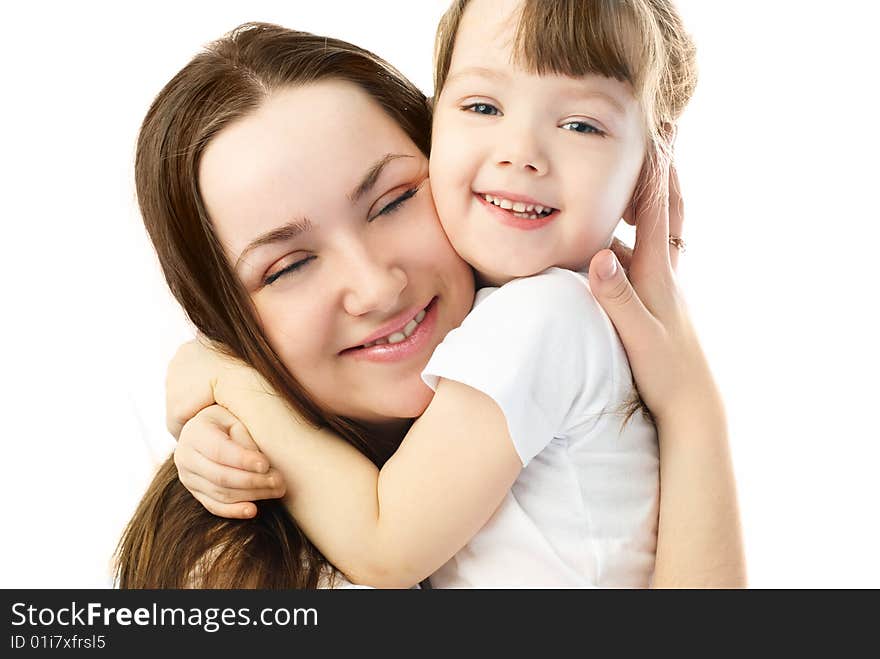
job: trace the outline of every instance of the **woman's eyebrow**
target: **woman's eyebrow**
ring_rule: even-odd
[[[393,160],[400,158],[411,158],[414,156],[403,154],[394,154],[388,153],[376,162],[373,166],[369,168],[359,184],[350,192],[348,196],[352,203],[357,203],[359,199],[373,188],[386,165]]]
[[[237,259],[233,269],[237,269],[241,262],[248,253],[260,247],[279,242],[290,240],[303,233],[309,231],[312,227],[311,222],[306,218],[302,218],[293,220],[283,225],[270,230],[260,235],[248,244],[243,250]]]
[[[307,217],[293,220],[283,225],[270,230],[260,235],[252,241],[242,250],[235,263],[234,269],[237,269],[241,262],[247,254],[260,247],[293,239],[299,235],[310,230],[312,226]],[[371,190],[378,180],[385,166],[392,161],[399,158],[412,158],[412,155],[388,153],[368,169],[361,181],[348,195],[352,203],[356,203],[360,198]]]

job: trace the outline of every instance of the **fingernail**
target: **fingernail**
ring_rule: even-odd
[[[613,253],[609,252],[603,256],[597,266],[597,274],[600,279],[607,280],[612,278],[617,273],[617,260]]]

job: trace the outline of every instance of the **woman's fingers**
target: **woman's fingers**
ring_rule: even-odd
[[[644,333],[655,330],[658,324],[634,290],[611,250],[602,250],[594,256],[590,264],[589,277],[591,291],[610,318],[617,330],[623,344],[629,350],[630,346],[651,345],[645,340]]]
[[[614,253],[618,260],[619,264],[623,267],[624,271],[628,271],[629,269],[632,257],[633,251],[630,247],[615,237],[614,237],[609,249]]]
[[[654,180],[654,185],[643,196],[636,209],[636,235],[630,274],[637,287],[644,281],[654,278],[658,274],[671,269],[669,258],[669,179],[668,166],[661,165],[662,170]]]
[[[669,196],[668,227],[669,236],[682,238],[684,219],[684,207],[677,170],[673,164],[669,169],[669,184],[668,192]],[[677,269],[678,262],[681,251],[678,247],[670,243],[668,248],[669,250],[670,260],[673,270]]]

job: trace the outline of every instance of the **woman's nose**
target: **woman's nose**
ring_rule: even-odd
[[[343,303],[346,313],[357,317],[374,311],[386,312],[398,307],[400,295],[409,281],[403,269],[396,265],[391,265],[365,258],[348,270],[349,282],[343,298]]]

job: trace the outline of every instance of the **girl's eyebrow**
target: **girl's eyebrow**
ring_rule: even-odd
[[[586,89],[579,86],[577,87],[571,87],[562,92],[561,95],[576,101],[581,100],[598,99],[607,103],[615,110],[621,114],[626,115],[626,109],[620,101],[612,95],[606,92],[596,89]]]
[[[484,78],[501,82],[508,82],[510,77],[504,70],[481,66],[469,66],[447,76],[446,84],[448,85],[460,78],[471,76]],[[606,101],[622,114],[627,113],[624,105],[612,95],[603,91],[589,89],[585,90],[579,86],[566,89],[562,94],[575,100],[593,98],[598,98]]]
[[[481,77],[503,82],[509,80],[509,75],[502,70],[481,66],[471,66],[462,69],[451,74],[447,78],[446,83],[447,85],[460,78],[470,76]]]

